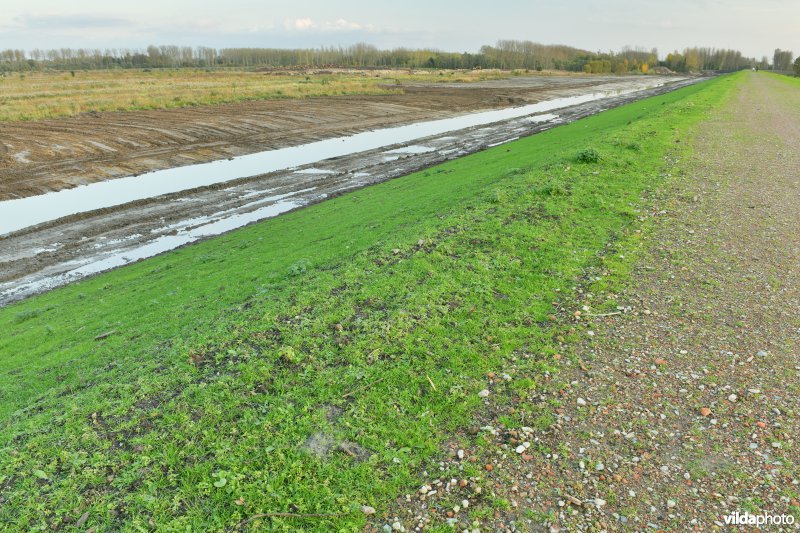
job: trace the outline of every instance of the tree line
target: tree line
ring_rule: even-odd
[[[708,48],[691,48],[668,54],[665,60],[659,60],[657,49],[625,48],[617,52],[593,52],[564,45],[546,45],[529,41],[501,40],[493,46],[484,46],[476,53],[456,53],[437,50],[398,48],[386,51],[365,43],[344,47],[325,47],[305,49],[188,47],[171,45],[149,46],[145,49],[112,48],[108,49],[74,49],[70,48],[22,50],[9,49],[0,51],[0,71],[63,70],[81,70],[127,68],[175,68],[182,67],[205,68],[290,68],[313,67],[397,68],[471,69],[484,68],[569,71],[593,73],[646,73],[657,67],[665,67],[676,72],[731,71],[755,67],[789,71],[792,67],[792,52],[776,50],[771,66],[766,56],[760,60],[744,57],[740,51]]]

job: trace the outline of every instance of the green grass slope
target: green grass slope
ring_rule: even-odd
[[[416,473],[456,429],[464,427],[479,407],[486,374],[516,357],[520,369],[505,393],[518,395],[537,386],[565,334],[550,319],[554,300],[567,300],[585,267],[597,262],[607,244],[635,226],[641,195],[664,180],[669,156],[679,157],[693,128],[736,84],[736,76],[721,78],[625,107],[356,192],[0,309],[0,522],[21,530],[97,527],[96,531],[126,529],[223,530],[257,514],[281,512],[335,514],[329,517],[263,517],[248,525],[281,530],[362,528],[361,504],[377,507],[409,490]]]

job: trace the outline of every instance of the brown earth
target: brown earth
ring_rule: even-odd
[[[488,404],[491,414],[474,421],[486,443],[465,451],[494,466],[486,473],[492,506],[472,515],[450,511],[457,531],[707,531],[728,529],[724,518],[734,513],[800,516],[800,418],[800,286],[797,282],[800,265],[800,91],[777,76],[749,73],[731,100],[698,129],[692,161],[676,163],[684,173],[650,199],[648,215],[643,225],[643,252],[626,287],[617,295],[589,294],[591,283],[562,319],[585,334],[572,359],[564,357],[554,380],[547,375],[526,402],[541,407],[541,416],[555,421],[548,429],[504,430],[503,417],[509,414],[508,407]],[[446,520],[417,495],[399,500],[391,520],[406,530],[427,529]],[[592,304],[612,296],[623,308],[617,313],[594,313]],[[514,447],[526,441],[534,445],[520,454]],[[768,530],[796,530],[785,524]],[[586,272],[589,280],[603,272]],[[419,480],[432,485],[435,478]]]
[[[270,100],[179,109],[86,114],[69,118],[24,122],[0,123],[0,201],[35,195],[102,180],[220,159],[390,126],[446,117],[470,111],[526,104],[586,92],[588,86],[606,89],[622,88],[634,81],[636,77],[582,76],[559,77],[537,76],[464,84],[403,84],[403,95],[313,98],[298,100]]]

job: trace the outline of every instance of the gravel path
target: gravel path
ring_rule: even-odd
[[[724,517],[732,513],[800,514],[798,433],[800,344],[800,91],[773,76],[749,74],[732,100],[699,128],[689,171],[651,201],[652,211],[645,223],[644,250],[627,287],[616,298],[623,308],[619,315],[595,316],[592,307],[606,301],[609,295],[585,293],[569,312],[579,329],[594,333],[576,351],[575,359],[564,357],[559,374],[528,399],[556,422],[548,428],[537,426],[516,432],[488,429],[504,427],[499,418],[509,410],[498,405],[495,417],[478,421],[486,445],[479,461],[490,464],[482,480],[422,481],[456,502],[490,498],[496,502],[483,519],[472,522],[456,507],[449,522],[458,529],[583,531],[620,530],[704,531],[729,528]],[[401,502],[396,525],[409,530],[442,522],[432,514],[421,493]],[[481,496],[469,487],[483,486]]]

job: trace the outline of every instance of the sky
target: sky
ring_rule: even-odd
[[[99,48],[143,48],[152,43],[216,47],[274,47],[285,48],[348,45],[364,42],[383,48],[434,48],[447,51],[477,52],[481,46],[503,39],[529,40],[547,44],[565,44],[593,51],[618,50],[625,46],[658,48],[660,56],[690,46],[734,48],[751,57],[772,56],[775,47],[800,53],[800,0],[434,0],[294,0],[290,1],[220,0],[212,2],[205,0],[3,0],[0,9],[0,49]]]

